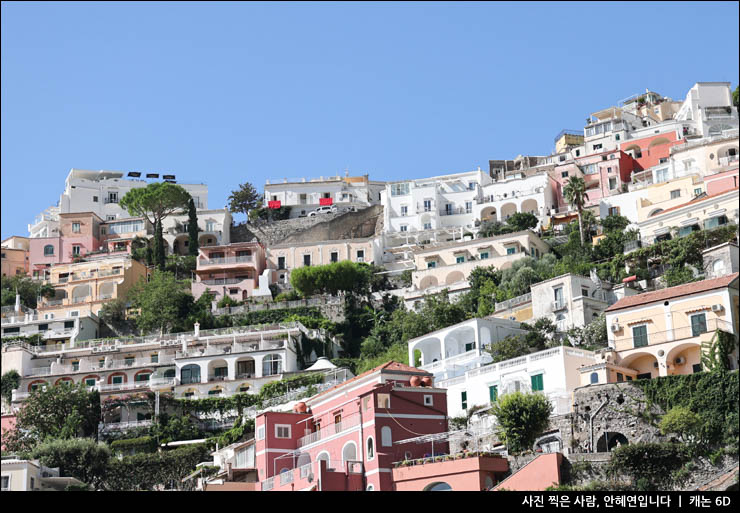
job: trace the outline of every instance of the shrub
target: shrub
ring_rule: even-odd
[[[509,450],[516,453],[531,449],[535,441],[548,425],[553,406],[542,393],[533,393],[527,394],[519,392],[513,392],[500,397],[491,409],[491,413],[497,417],[499,428],[498,435],[502,441],[506,443]]]

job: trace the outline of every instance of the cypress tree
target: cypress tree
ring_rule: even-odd
[[[161,221],[158,220],[155,226],[155,248],[154,246],[155,259],[158,270],[163,271],[165,270],[165,254],[163,236]]]
[[[197,215],[195,205],[191,196],[188,206],[188,231],[189,241],[188,254],[191,256],[197,256],[199,247],[198,238],[198,234]]]

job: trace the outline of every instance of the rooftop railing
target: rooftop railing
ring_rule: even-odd
[[[531,292],[530,292],[502,302],[500,303],[495,303],[494,311],[497,312],[503,310],[507,310],[513,307],[530,302],[531,302],[532,298]]]
[[[632,335],[624,337],[615,338],[614,341],[616,347],[628,345],[631,348],[645,347],[663,343],[691,339],[701,336],[706,333],[712,333],[718,330],[734,333],[734,329],[732,323],[716,319],[710,319],[705,322],[705,326],[686,326],[664,331],[654,332],[649,332],[649,323],[646,338],[638,337],[639,342],[645,341],[645,343],[640,345],[635,346],[635,337]],[[622,328],[629,332],[632,332],[632,326],[625,326]]]
[[[320,430],[305,436],[298,439],[297,446],[299,448],[312,444],[333,435],[346,431],[351,428],[359,425],[359,415],[353,415],[341,421],[322,428]]]

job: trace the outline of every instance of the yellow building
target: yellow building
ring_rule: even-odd
[[[29,239],[25,237],[13,236],[2,241],[0,245],[2,248],[1,271],[2,276],[12,276],[24,274],[28,274],[29,268]]]
[[[44,299],[38,307],[39,312],[44,315],[53,314],[52,318],[85,316],[91,313],[97,315],[105,302],[124,296],[131,287],[148,274],[146,266],[128,256],[116,256],[99,258],[77,263],[56,265],[51,268],[48,281],[56,290],[54,299]]]
[[[692,200],[706,191],[702,178],[697,174],[679,178],[669,181],[648,186],[644,189],[645,197],[637,198],[637,222],[641,222],[662,212],[672,208],[686,203]]]
[[[555,154],[559,154],[566,151],[567,149],[578,146],[582,146],[584,143],[584,136],[582,130],[562,130],[555,139]]]
[[[740,312],[738,285],[740,272],[730,275],[623,298],[605,310],[610,350],[603,351],[600,363],[581,369],[581,381],[583,385],[637,379],[647,379],[668,375],[696,373],[702,370],[701,355],[718,330],[738,335]],[[738,354],[736,349],[730,356],[731,368],[738,369]]]

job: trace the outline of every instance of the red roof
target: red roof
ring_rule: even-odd
[[[427,375],[433,375],[430,373],[420,369],[393,361],[389,361],[350,379],[326,390],[308,399],[307,401],[312,401],[319,397],[335,390],[340,387],[342,387],[349,383],[360,380],[360,379],[379,371],[401,371],[399,372]]]
[[[693,199],[690,201],[664,210],[655,215],[657,216],[683,207],[688,205],[698,203],[722,195],[726,194],[733,191],[737,191],[740,188],[736,187],[735,189],[727,190],[710,195],[700,197]]]
[[[730,275],[718,278],[685,284],[660,290],[627,297],[621,299],[606,309],[607,312],[636,306],[668,299],[726,287],[738,278],[740,273],[735,273]]]

